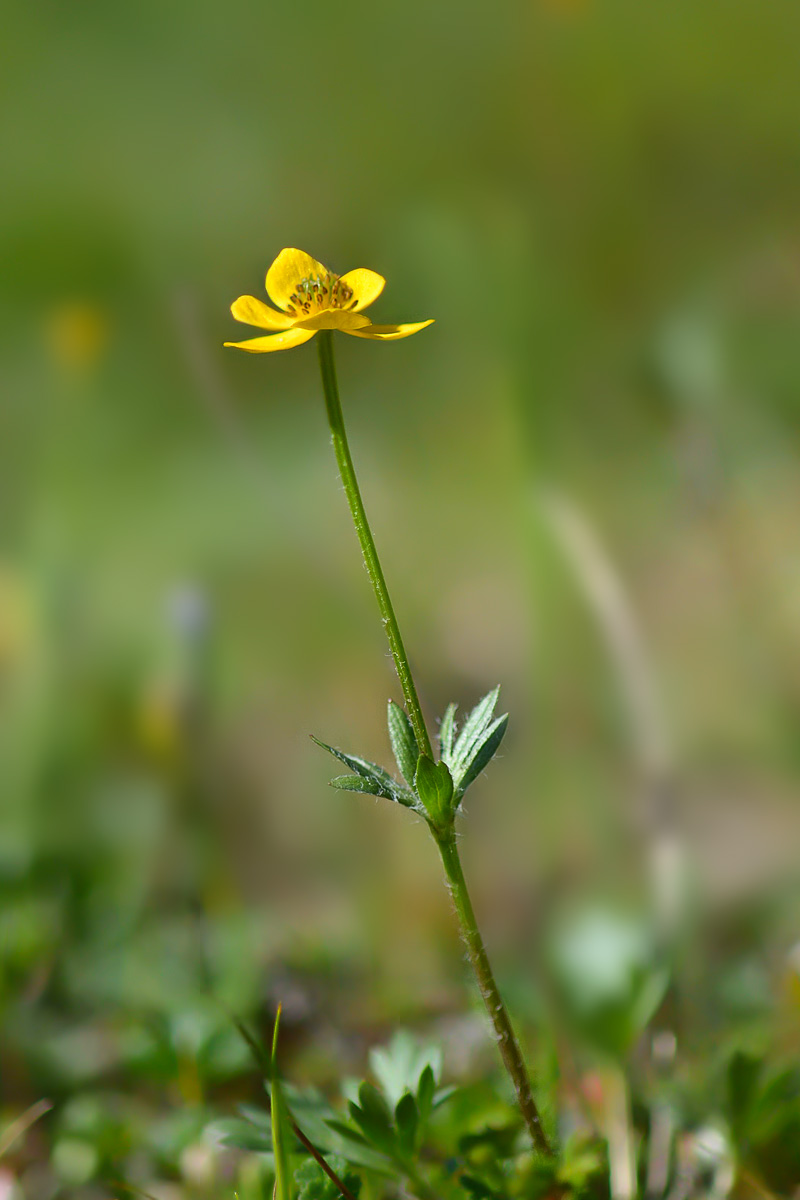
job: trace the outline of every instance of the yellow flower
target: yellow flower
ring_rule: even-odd
[[[360,311],[378,299],[386,281],[375,272],[364,268],[355,269],[340,277],[304,252],[292,247],[281,251],[267,272],[265,289],[278,309],[272,308],[253,296],[240,296],[231,306],[232,315],[240,322],[270,331],[270,335],[239,342],[227,342],[223,344],[256,353],[287,349],[302,344],[321,330],[339,330],[357,337],[379,340],[394,340],[409,336],[430,324],[432,320],[409,324],[375,325]]]

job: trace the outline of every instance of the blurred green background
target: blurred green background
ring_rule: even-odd
[[[578,905],[657,914],[681,946],[669,1027],[701,1055],[722,1028],[797,1048],[800,718],[800,224],[800,9],[793,0],[552,0],[307,3],[6,0],[2,57],[0,245],[0,817],[2,1112],[8,1120],[44,1095],[57,1107],[4,1169],[24,1197],[111,1194],[91,1181],[121,1162],[141,1182],[169,1176],[209,1110],[255,1086],[227,1010],[264,1024],[282,997],[298,1076],[327,1080],[400,1021],[439,1031],[456,1073],[470,1043],[461,955],[433,847],[410,815],[327,789],[330,767],[307,733],[386,763],[385,701],[398,692],[328,444],[314,345],[266,358],[222,350],[223,340],[249,335],[227,315],[238,293],[262,294],[265,269],[283,246],[301,246],[339,273],[363,264],[387,276],[375,321],[437,320],[424,334],[393,345],[337,338],[341,390],[368,509],[430,721],[454,698],[465,708],[498,682],[512,719],[502,758],[471,794],[463,851],[499,971],[523,1025],[539,1018],[539,950],[556,920]]]

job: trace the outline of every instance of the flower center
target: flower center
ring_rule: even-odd
[[[343,309],[348,307],[353,299],[354,291],[335,274],[330,273],[305,278],[299,283],[289,299],[286,310],[290,315],[308,317],[326,309],[336,308]]]

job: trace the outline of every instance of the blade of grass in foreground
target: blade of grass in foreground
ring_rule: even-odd
[[[292,1125],[279,1080],[277,1068],[277,1048],[281,1008],[279,1005],[274,1026],[269,1078],[271,1105],[271,1122],[275,1168],[275,1200],[292,1200],[291,1178],[289,1173],[288,1152],[288,1145],[292,1135]]]
[[[277,1081],[277,1085],[284,1111],[294,1135],[338,1189],[345,1200],[357,1200],[320,1152],[306,1136],[295,1121],[284,1098],[278,1078],[276,1065],[277,1031],[280,1014],[280,1007],[276,1016],[273,1038],[273,1055],[270,1059],[264,1049],[241,1021],[235,1017],[231,1018],[239,1033],[251,1051],[256,1062],[270,1083],[270,1091],[273,1086],[273,1079]],[[272,1115],[272,1101],[269,1111]]]

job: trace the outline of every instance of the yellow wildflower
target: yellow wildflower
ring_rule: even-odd
[[[394,340],[409,336],[430,324],[432,320],[415,323],[382,325],[374,324],[360,311],[377,300],[386,282],[380,275],[366,268],[358,268],[339,277],[302,250],[288,248],[281,251],[267,272],[265,289],[277,308],[272,308],[253,296],[240,296],[231,306],[232,315],[240,322],[270,331],[270,335],[239,342],[226,342],[225,345],[256,353],[287,349],[302,344],[321,330],[339,330],[357,337],[379,340]]]

